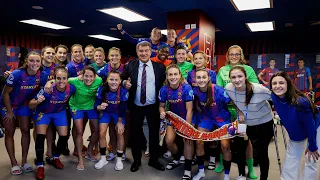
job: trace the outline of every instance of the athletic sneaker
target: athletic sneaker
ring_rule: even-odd
[[[123,170],[123,165],[122,160],[117,160],[115,167],[115,170],[119,171]]]
[[[172,155],[170,151],[168,150],[167,152],[163,154],[163,158],[164,157],[167,159],[169,159]]]
[[[101,159],[94,165],[95,169],[100,169],[106,165],[108,164],[108,162],[105,157],[101,157]]]
[[[238,176],[236,180],[246,180],[246,177],[245,177],[241,175],[239,176]]]

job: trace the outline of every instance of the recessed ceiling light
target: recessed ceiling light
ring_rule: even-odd
[[[273,0],[230,0],[233,5],[237,11],[253,10],[258,9],[272,8],[273,6]]]
[[[320,25],[320,21],[311,21],[311,23],[309,24],[314,25]]]
[[[118,7],[114,8],[100,9],[97,10],[102,12],[116,17],[127,21],[130,22],[144,21],[151,20],[151,19],[137,13],[129,9],[122,7]]]
[[[273,31],[274,29],[274,21],[270,22],[262,22],[250,23],[246,23],[247,26],[251,32],[267,31]]]
[[[116,28],[110,28],[110,30],[115,31],[119,29]]]
[[[221,30],[219,28],[215,28],[215,32],[220,32]]]
[[[120,40],[120,39],[109,36],[103,35],[99,34],[101,35],[87,35],[90,37],[104,40],[111,41]]]
[[[52,23],[39,20],[35,19],[31,19],[29,20],[24,20],[20,21],[20,22],[29,24],[43,27],[59,30],[62,29],[68,29],[72,27],[69,27],[65,26]]]
[[[167,29],[163,30],[161,30],[161,34],[166,35],[167,35]]]
[[[32,8],[38,10],[42,10],[44,8],[40,6],[32,6]]]

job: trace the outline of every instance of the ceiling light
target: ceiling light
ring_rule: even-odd
[[[101,35],[87,35],[90,37],[104,40],[111,41],[120,40],[120,39],[108,36],[103,35],[99,34]]]
[[[32,8],[38,10],[42,10],[44,8],[40,6],[32,6]]]
[[[97,10],[102,12],[116,17],[127,21],[130,22],[144,21],[151,20],[151,19],[141,15],[129,9],[122,7],[118,7],[114,8],[100,9]]]
[[[31,20],[24,20],[20,21],[20,22],[29,24],[43,27],[59,30],[62,29],[69,29],[70,27],[60,25],[52,23],[39,20],[33,19],[29,19]]]
[[[247,26],[251,32],[267,31],[273,31],[274,29],[274,21],[270,22],[262,22],[250,23],[246,23]]]
[[[161,30],[161,34],[166,35],[167,35],[167,29],[163,30]]]
[[[258,9],[272,8],[273,6],[273,0],[230,0],[233,5],[237,11],[253,10]]]

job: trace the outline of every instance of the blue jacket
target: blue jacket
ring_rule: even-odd
[[[285,127],[288,133],[291,140],[296,141],[301,141],[308,138],[309,147],[308,145],[309,150],[313,152],[317,150],[318,148],[316,140],[317,130],[319,126],[320,122],[320,113],[314,115],[311,106],[310,101],[306,98],[302,97],[298,99],[300,105],[293,105],[288,101],[284,98],[281,98],[272,93],[271,96],[276,110],[281,119],[281,121]]]

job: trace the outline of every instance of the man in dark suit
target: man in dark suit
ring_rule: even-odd
[[[141,138],[143,121],[146,116],[149,129],[149,139],[150,157],[148,165],[158,170],[164,171],[164,166],[160,164],[158,160],[159,154],[159,129],[160,125],[159,102],[157,97],[160,89],[165,81],[165,66],[161,64],[150,61],[151,51],[151,43],[144,41],[137,44],[136,49],[138,58],[130,62],[125,66],[124,71],[121,75],[121,79],[123,80],[123,84],[126,88],[130,88],[129,93],[128,107],[131,113],[131,145],[134,161],[130,169],[133,172],[137,171],[141,165],[141,158],[142,154],[141,150],[144,142]]]

